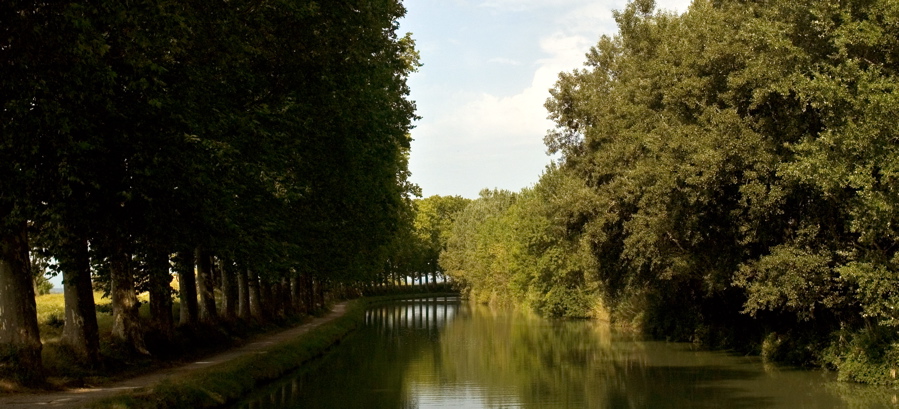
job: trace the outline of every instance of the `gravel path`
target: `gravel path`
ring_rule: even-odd
[[[273,334],[257,337],[251,342],[241,347],[229,350],[202,360],[176,367],[159,370],[141,376],[94,388],[80,388],[57,392],[25,394],[0,395],[0,408],[81,408],[97,400],[135,389],[155,386],[162,381],[173,376],[178,376],[207,368],[214,365],[252,354],[263,353],[273,346],[295,338],[323,324],[344,315],[348,303],[344,302],[335,305],[329,313],[297,327]]]

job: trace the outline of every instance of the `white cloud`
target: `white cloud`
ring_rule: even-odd
[[[551,124],[546,118],[547,114],[543,105],[560,72],[569,71],[580,66],[584,60],[584,54],[593,42],[582,36],[568,36],[561,33],[556,33],[540,41],[540,49],[549,56],[538,61],[530,85],[515,95],[505,96],[494,95],[486,93],[472,94],[459,93],[452,98],[459,103],[456,109],[443,115],[431,125],[443,130],[452,129],[457,137],[457,141],[497,144],[530,145],[542,145],[542,136]],[[429,124],[423,124],[421,131],[427,130]]]
[[[492,58],[487,61],[490,63],[517,66],[521,65],[521,62],[517,60],[507,58],[497,57],[496,58]]]
[[[564,27],[567,32],[590,36],[591,42],[596,43],[600,34],[612,34],[617,31],[617,26],[613,18],[613,10],[622,9],[626,3],[620,0],[608,0],[604,1],[591,1],[573,8],[561,16],[558,20],[559,27]]]
[[[566,7],[572,4],[583,3],[587,0],[485,0],[477,3],[479,7],[494,9],[502,11],[523,11],[532,10],[538,8],[548,8],[546,7],[561,8]]]

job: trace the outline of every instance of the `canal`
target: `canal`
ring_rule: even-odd
[[[545,320],[526,312],[471,304],[452,297],[399,301],[369,309],[363,326],[328,354],[291,375],[261,389],[234,405],[232,409],[293,408],[716,408],[897,408],[896,390],[835,382],[834,374],[821,371],[803,371],[763,364],[758,358],[695,350],[688,344],[642,341],[613,332],[607,325],[591,321]]]

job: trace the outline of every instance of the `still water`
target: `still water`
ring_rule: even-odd
[[[833,373],[785,369],[763,364],[758,358],[695,350],[686,344],[646,342],[615,334],[604,324],[587,321],[555,321],[541,319],[527,312],[492,308],[463,302],[454,297],[404,301],[376,307],[367,312],[365,325],[330,353],[296,373],[262,389],[235,405],[234,409],[291,408],[733,408],[895,408],[899,391],[835,382]]]

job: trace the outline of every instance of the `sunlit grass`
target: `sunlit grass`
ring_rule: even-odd
[[[37,317],[42,340],[45,344],[51,342],[56,342],[62,334],[63,327],[65,319],[65,306],[64,293],[40,295],[36,297]],[[112,319],[111,314],[102,311],[109,311],[110,300],[103,297],[103,292],[94,292],[94,299],[95,303],[98,307],[98,312],[97,316],[99,331],[102,333],[111,331],[112,323]]]
[[[37,317],[42,340],[44,343],[57,341],[61,334],[65,319],[65,302],[63,293],[36,295]],[[97,311],[98,327],[101,334],[110,332],[112,327],[111,304],[111,299],[104,296],[103,292],[94,291],[93,295]],[[140,314],[141,318],[149,318],[149,294],[145,292],[138,295],[138,299],[141,303]],[[177,315],[179,311],[179,305],[175,297],[173,312]],[[177,290],[177,280],[173,280],[173,284]]]
[[[110,298],[104,297],[104,292],[93,292],[94,300],[97,310],[97,321],[104,364],[98,367],[86,367],[80,362],[73,360],[73,356],[60,342],[63,333],[65,320],[65,305],[64,294],[51,294],[36,296],[36,301],[38,324],[42,342],[44,347],[41,353],[49,384],[66,385],[74,381],[77,386],[81,382],[94,383],[106,381],[127,369],[126,361],[133,364],[134,359],[116,348],[111,338],[113,319]],[[137,296],[141,304],[139,312],[142,320],[149,320],[149,295],[145,293]],[[173,312],[177,318],[179,306],[176,300],[173,306]],[[137,357],[148,362],[146,357]]]

